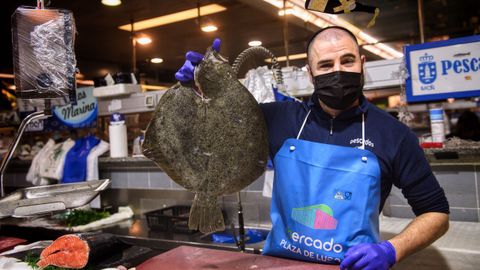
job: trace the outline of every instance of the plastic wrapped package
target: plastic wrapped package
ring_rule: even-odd
[[[266,103],[275,101],[275,97],[272,88],[272,86],[276,84],[271,71],[266,66],[262,66],[255,69],[252,69],[247,72],[245,79],[243,83],[244,85],[254,97],[258,103]]]
[[[74,46],[75,24],[72,11],[57,9],[37,9],[33,7],[22,7],[17,8],[12,17],[12,40],[15,83],[18,97],[24,99],[49,99],[60,98],[68,102],[75,102],[75,81],[76,61],[74,53]]]

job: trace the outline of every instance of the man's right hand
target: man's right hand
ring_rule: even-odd
[[[195,66],[196,66],[201,62],[203,58],[203,54],[197,53],[199,52],[190,51],[186,53],[186,60],[183,66],[176,72],[175,77],[178,81],[186,83],[193,81],[194,77],[194,72]],[[218,38],[213,41],[212,48],[219,53],[221,41]]]

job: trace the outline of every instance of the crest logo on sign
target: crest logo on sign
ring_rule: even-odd
[[[421,63],[418,64],[419,78],[420,82],[423,84],[429,84],[433,83],[436,79],[437,75],[436,64],[434,61],[434,57],[425,53],[423,56],[419,57],[419,59]]]

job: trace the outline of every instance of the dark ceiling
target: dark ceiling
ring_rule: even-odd
[[[216,2],[226,7],[226,11],[208,16],[220,26],[218,31],[211,33],[202,32],[194,19],[140,31],[150,36],[154,40],[151,44],[137,47],[137,64],[140,71],[149,83],[168,83],[174,80],[173,73],[183,64],[185,52],[189,50],[204,51],[217,36],[222,39],[222,53],[233,60],[241,51],[247,48],[249,40],[258,39],[277,56],[285,55],[283,36],[283,18],[277,15],[277,9],[261,0],[200,0],[201,6]],[[107,72],[129,71],[131,67],[131,48],[130,33],[119,29],[118,26],[129,23],[131,19],[140,20],[159,16],[197,7],[197,0],[122,0],[122,5],[115,7],[108,7],[101,4],[99,0],[51,0],[49,6],[72,10],[76,19],[77,33],[75,51],[80,71],[88,79],[103,75]],[[480,15],[480,0],[424,0],[425,36],[427,41],[471,35],[480,33],[479,21]],[[380,7],[380,13],[375,26],[363,31],[399,50],[406,44],[419,43],[417,0],[365,0],[360,2]],[[10,18],[16,7],[23,5],[35,5],[36,1],[12,1],[0,1],[1,52],[0,57],[0,73],[12,73]],[[309,37],[318,27],[290,17],[288,29],[289,50],[290,54],[302,53]],[[365,27],[371,17],[371,14],[352,13],[340,16],[361,28]],[[147,61],[153,57],[161,57],[165,61],[160,64],[152,64]],[[378,60],[378,56],[363,51],[368,60]],[[246,66],[254,67],[262,64],[260,60],[254,60]],[[305,60],[292,61],[292,65],[303,66]]]

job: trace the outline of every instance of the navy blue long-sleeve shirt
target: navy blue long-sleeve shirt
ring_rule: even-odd
[[[386,199],[390,193],[393,184],[400,189],[417,216],[427,212],[438,212],[449,213],[449,205],[443,190],[439,185],[419,144],[416,136],[408,127],[380,109],[370,103],[362,96],[360,100],[360,105],[342,112],[334,119],[320,108],[317,101],[311,100],[303,103],[297,102],[279,102],[260,104],[268,126],[270,156],[272,160],[286,139],[296,137],[308,111],[312,110],[301,135],[300,139],[316,142],[344,146],[357,147],[362,144],[362,113],[365,113],[365,149],[374,153],[378,158],[381,171],[381,193],[380,210],[382,210]]]

